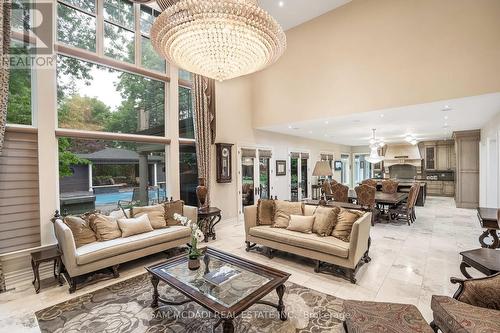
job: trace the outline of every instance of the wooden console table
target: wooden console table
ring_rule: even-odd
[[[204,237],[204,242],[208,242],[208,238],[212,237],[212,240],[216,240],[215,227],[221,220],[221,210],[216,207],[208,207],[206,208],[200,208],[198,211],[198,225],[204,234],[205,238]]]
[[[478,218],[482,228],[487,229],[480,235],[479,240],[482,248],[489,248],[493,249],[500,248],[500,241],[497,233],[500,229],[498,221],[497,208],[487,208],[479,207],[478,210]],[[491,237],[492,241],[490,245],[484,242],[485,239]]]

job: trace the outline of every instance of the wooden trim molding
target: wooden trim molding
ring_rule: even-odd
[[[113,59],[106,57],[101,57],[95,53],[59,44],[56,44],[55,47],[57,53],[62,55],[77,58],[86,61],[120,70],[154,79],[165,82],[170,82],[170,78],[166,75],[158,72],[152,71],[139,67],[134,64],[130,64],[123,62],[117,61]]]
[[[11,124],[7,124],[6,126],[6,130],[10,132],[25,133],[31,133],[36,134],[38,133],[38,129],[34,127],[30,126],[20,125]]]
[[[142,135],[130,134],[87,131],[78,130],[70,129],[56,129],[55,133],[56,137],[66,137],[82,139],[98,139],[110,141],[120,141],[163,144],[166,145],[170,144],[171,140],[167,138],[163,137]]]

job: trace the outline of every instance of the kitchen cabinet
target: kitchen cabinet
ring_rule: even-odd
[[[454,170],[456,166],[456,156],[455,149],[453,141],[448,140],[446,141],[435,141],[423,142],[423,152],[424,166],[426,170]]]
[[[455,182],[453,181],[442,181],[436,180],[438,181],[426,181],[427,185],[427,194],[431,196],[446,196],[453,197],[455,194]]]
[[[436,154],[436,159],[437,165],[436,169],[439,170],[447,170],[449,167],[449,147],[444,145],[438,145],[436,148],[437,153]]]
[[[436,147],[434,146],[426,146],[425,149],[425,168],[428,170],[434,170],[436,169],[436,165],[435,161],[436,157]]]
[[[455,194],[455,182],[453,181],[443,181],[443,195],[453,197]]]

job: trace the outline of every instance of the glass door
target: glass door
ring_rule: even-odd
[[[300,180],[301,198],[299,199],[304,199],[308,198],[308,158],[301,157],[300,162],[301,160],[300,171],[301,169],[300,176],[301,174]]]
[[[309,179],[308,174],[309,170],[308,165],[309,154],[305,153],[290,153],[290,200],[295,202],[303,200],[308,198],[309,192]]]
[[[260,199],[270,199],[271,196],[270,191],[270,157],[265,156],[261,156],[259,153],[259,188],[258,195]]]
[[[240,192],[242,205],[243,207],[250,206],[256,204],[256,181],[258,177],[256,165],[257,158],[256,157],[256,150],[252,149],[242,149],[241,158],[241,188]]]
[[[290,200],[293,202],[297,202],[298,200],[299,184],[299,167],[298,169],[299,162],[298,164],[299,158],[296,156],[292,156],[290,160],[290,168],[291,176],[290,191],[291,195]]]
[[[368,154],[355,154],[354,157],[353,180],[354,184],[353,185],[355,186],[360,183],[364,180],[367,179],[372,178],[372,164],[367,162],[366,157],[370,155]]]

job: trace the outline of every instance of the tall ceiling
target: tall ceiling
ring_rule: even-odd
[[[482,128],[492,118],[500,112],[500,93],[492,93],[483,95],[401,107],[336,117],[310,120],[301,122],[282,124],[266,127],[262,127],[258,129],[317,140],[353,146],[366,146],[372,134],[372,128],[377,129],[377,137],[384,139],[386,143],[402,143],[407,135],[413,135],[418,141],[450,139],[454,131],[469,130]]]
[[[271,14],[282,26],[286,30],[292,28],[326,13],[351,1],[352,0],[260,0],[260,6]]]

